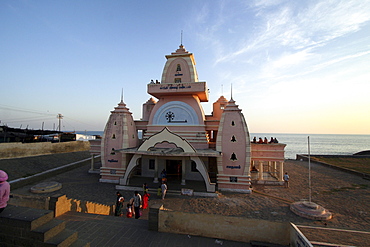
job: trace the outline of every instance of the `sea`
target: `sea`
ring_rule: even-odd
[[[251,139],[261,137],[263,140],[265,136],[269,140],[273,137],[277,139],[279,143],[283,143],[287,145],[285,148],[285,159],[296,159],[296,154],[308,154],[308,138],[310,145],[310,155],[351,155],[355,153],[367,150],[370,150],[370,135],[359,135],[337,134],[300,134],[266,133],[250,133]],[[76,131],[77,134],[90,135],[98,135],[103,136],[103,131]]]

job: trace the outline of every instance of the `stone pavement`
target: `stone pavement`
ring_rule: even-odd
[[[67,221],[66,227],[72,230],[77,230],[80,238],[91,242],[91,246],[176,246],[220,246],[221,244],[218,239],[158,232],[148,230],[148,210],[143,210],[143,216],[139,219],[90,214],[74,212],[69,212],[57,218]],[[68,198],[90,201],[110,205],[115,204],[116,194],[115,184],[99,183],[99,175],[88,173],[91,165],[86,165],[75,169],[23,187],[10,192],[15,194],[45,196],[51,196],[56,193],[66,194]],[[29,189],[38,183],[54,181],[62,183],[62,188],[55,192],[40,194],[32,194]],[[248,243],[236,242],[224,240],[220,240],[223,246],[252,246]],[[126,200],[129,200],[133,195],[133,191],[121,191]],[[155,188],[151,187],[151,193],[154,200],[156,197]],[[178,197],[170,193],[167,197]],[[137,181],[137,186],[144,181]]]
[[[78,231],[79,238],[89,241],[91,246],[108,247],[135,246],[139,247],[172,246],[197,246],[201,247],[208,246],[248,246],[252,246],[247,243],[236,242],[211,238],[159,232],[148,230],[148,221],[143,219],[139,219],[99,215],[79,213],[77,212],[69,212],[57,218],[67,221],[67,228]]]

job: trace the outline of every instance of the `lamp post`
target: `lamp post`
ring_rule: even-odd
[[[61,120],[63,117],[63,115],[59,113],[57,116],[57,117],[59,121],[59,132],[61,132]],[[57,134],[59,135],[59,142],[61,142],[61,137],[62,137],[61,133]]]
[[[310,154],[310,138],[308,135],[308,159],[309,175],[309,201],[311,204],[311,195],[312,191],[311,184],[311,169]]]

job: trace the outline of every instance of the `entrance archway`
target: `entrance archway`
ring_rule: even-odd
[[[166,165],[167,179],[170,180],[181,180],[182,176],[182,160],[171,160],[167,159],[166,161]]]
[[[162,131],[157,133],[145,140],[139,148],[135,151],[133,156],[130,160],[124,176],[120,181],[120,185],[127,185],[129,176],[131,172],[137,164],[136,161],[144,155],[153,156],[156,160],[154,165],[155,169],[154,174],[154,180],[156,184],[158,181],[158,168],[157,157],[161,157],[167,160],[165,164],[167,175],[171,174],[181,179],[181,184],[185,184],[185,159],[188,157],[196,163],[196,168],[200,173],[205,183],[207,192],[215,192],[215,184],[211,183],[206,166],[198,156],[196,151],[191,144],[181,137],[171,132],[165,127]],[[177,147],[175,148],[169,147],[167,151],[164,147],[156,147],[157,144],[162,144],[166,142]],[[204,154],[200,155],[204,157]]]

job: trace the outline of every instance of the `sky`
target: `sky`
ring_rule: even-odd
[[[37,129],[55,129],[58,125],[57,114],[63,114],[61,129],[65,131],[103,131],[111,111],[120,102],[123,89],[123,99],[135,119],[141,119],[142,106],[151,96],[147,94],[147,85],[151,79],[160,80],[167,55],[176,50],[181,42],[189,52],[194,54],[199,81],[206,81],[210,92],[209,102],[202,104],[205,114],[212,114],[212,105],[222,94],[229,100],[231,95],[242,110],[251,133],[370,134],[370,1],[334,0],[317,1],[313,0],[293,1],[276,0],[256,1],[217,0],[161,1],[87,1],[1,0],[0,8],[0,125]]]

